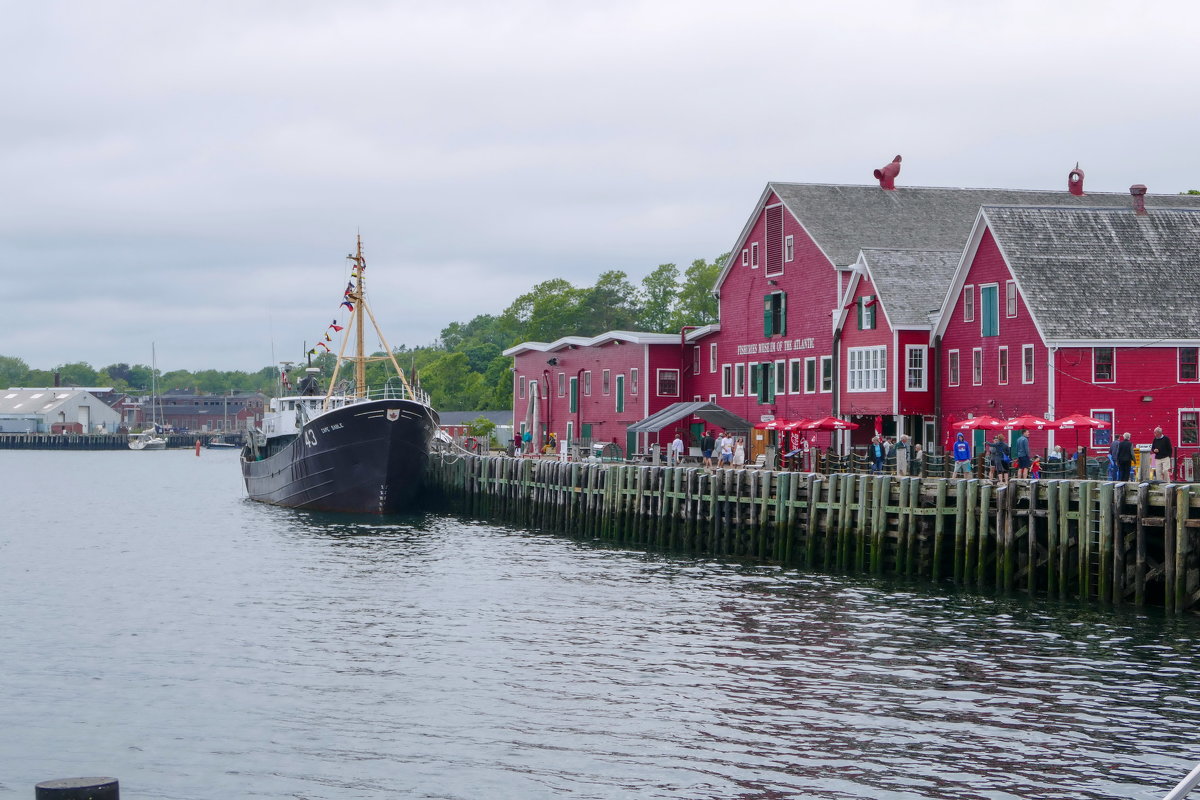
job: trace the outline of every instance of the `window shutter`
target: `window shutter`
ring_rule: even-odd
[[[863,321],[864,311],[864,298],[860,297],[856,303],[857,319],[857,326],[860,331],[864,329]]]
[[[772,308],[771,295],[767,294],[764,298],[764,335],[769,337],[769,336],[773,335],[772,314]]]
[[[786,292],[779,292],[779,306],[780,310],[779,315],[779,334],[786,334],[787,330],[786,318],[787,312],[787,296]]]

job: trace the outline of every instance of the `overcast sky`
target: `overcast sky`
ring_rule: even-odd
[[[276,360],[295,360],[338,313],[347,255],[361,230],[368,259],[372,305],[391,345],[428,345],[447,323],[499,311],[538,282],[556,276],[587,286],[605,269],[622,269],[636,281],[660,263],[712,258],[730,248],[767,181],[872,183],[871,171],[903,153],[902,185],[1057,189],[1078,160],[1090,191],[1121,191],[1143,182],[1156,194],[1200,188],[1196,46],[1200,7],[1196,2],[659,2],[455,2],[287,1],[9,2],[0,3],[0,198],[0,255],[5,337],[0,352],[46,370],[71,361],[148,363],[154,341],[160,369],[258,369]]]

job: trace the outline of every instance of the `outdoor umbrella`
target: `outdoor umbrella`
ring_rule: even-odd
[[[1057,423],[1032,415],[1027,414],[1015,417],[1005,422],[1003,426],[1004,430],[1034,429],[1039,430],[1058,427]]]
[[[760,422],[753,425],[754,429],[765,430],[783,430],[794,423],[790,421],[782,419],[776,419],[765,422]]]
[[[1106,421],[1094,418],[1080,413],[1076,413],[1062,417],[1054,421],[1055,425],[1061,430],[1072,430],[1076,431],[1075,440],[1076,447],[1078,447],[1078,431],[1081,429],[1099,429],[1103,430],[1111,427],[1111,423]]]
[[[998,430],[1004,428],[1005,422],[987,415],[971,418],[955,423],[951,426],[954,430],[959,431],[975,430],[979,429],[988,430]]]
[[[834,417],[826,417],[810,422],[802,427],[805,430],[826,430],[830,431],[843,430],[852,430],[860,427],[854,423]]]

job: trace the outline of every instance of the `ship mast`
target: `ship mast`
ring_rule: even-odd
[[[352,330],[355,341],[355,355],[345,357],[345,350],[351,336],[343,339],[325,399],[325,406],[328,406],[343,361],[354,361],[354,398],[367,398],[366,373],[366,362],[384,360],[390,361],[406,392],[408,397],[415,399],[416,395],[406,378],[366,301],[365,286],[365,259],[363,255],[360,233],[356,238],[356,252],[347,257],[353,264],[351,281],[346,292],[346,298],[351,304],[348,335]],[[365,324],[368,316],[387,355],[374,357],[367,356],[365,345]]]

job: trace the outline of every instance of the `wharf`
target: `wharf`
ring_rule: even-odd
[[[993,484],[985,480],[787,472],[752,469],[706,471],[699,468],[575,462],[522,458],[433,454],[426,479],[431,491],[458,513],[496,519],[626,547],[679,551],[766,562],[820,571],[891,576],[936,583],[947,582],[978,592],[1022,593],[1070,601],[1137,607],[1159,607],[1174,615],[1195,609],[1200,597],[1200,485],[1059,479]]]
[[[0,450],[12,449],[31,450],[128,450],[128,434],[63,434],[41,433],[0,433]],[[234,438],[223,434],[202,433],[198,434],[167,434],[167,448],[193,448],[198,438],[205,447],[211,440]]]

